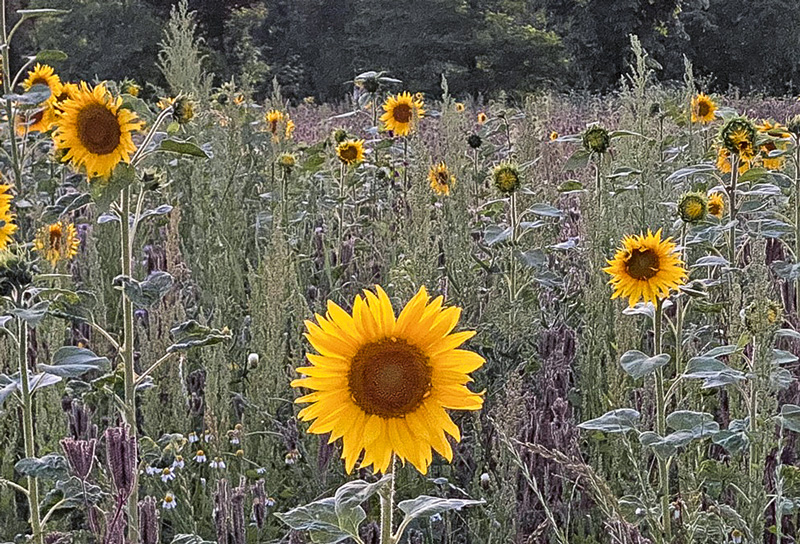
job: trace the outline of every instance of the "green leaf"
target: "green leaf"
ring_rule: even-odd
[[[666,422],[669,427],[677,431],[682,431],[691,432],[693,439],[700,439],[708,436],[712,436],[720,430],[719,424],[714,421],[712,415],[708,413],[683,410],[679,410],[667,415]]]
[[[389,484],[392,475],[385,475],[375,483],[369,483],[363,480],[357,480],[345,483],[336,492],[334,498],[334,505],[339,527],[354,536],[358,536],[358,529],[360,525],[366,518],[366,513],[360,505]]]
[[[194,320],[190,320],[179,325],[171,329],[170,332],[176,342],[167,348],[167,352],[170,353],[181,350],[217,344],[231,338],[230,332],[226,329],[221,330],[208,327],[200,324]]]
[[[551,205],[544,203],[535,203],[529,208],[528,208],[527,212],[542,216],[549,217],[563,217],[563,212],[559,209]]]
[[[598,418],[581,423],[578,427],[585,430],[593,430],[610,433],[622,433],[635,430],[640,418],[640,413],[632,409],[616,409],[608,412]]]
[[[109,370],[111,365],[108,359],[104,357],[100,357],[90,350],[74,346],[63,346],[53,355],[53,365],[40,364],[39,366],[44,372],[65,378],[72,378],[79,377],[91,371],[99,371],[103,372]]]
[[[161,271],[154,271],[144,281],[140,282],[131,278],[119,277],[122,282],[124,292],[138,308],[150,308],[159,302],[167,293],[171,289],[174,282],[173,278],[169,273]]]
[[[47,313],[50,303],[49,301],[41,301],[29,308],[14,308],[9,311],[10,314],[26,322],[28,326],[35,328],[40,323]]]
[[[621,356],[620,363],[624,371],[635,379],[641,378],[651,374],[668,363],[671,358],[669,354],[661,354],[651,357],[638,350],[630,350]]]
[[[773,357],[770,362],[776,365],[780,365],[792,363],[798,361],[798,357],[795,355],[787,351],[778,349],[773,349]]]
[[[68,59],[68,55],[62,51],[58,50],[42,50],[35,56],[35,61],[41,63],[49,63],[60,62],[64,61]]]
[[[136,180],[136,176],[135,169],[130,165],[121,162],[115,169],[109,179],[105,180],[101,179],[95,179],[90,184],[91,194],[99,213],[104,213],[109,210],[112,203],[120,198],[121,190],[133,184]]]
[[[567,194],[576,192],[580,192],[584,190],[584,186],[580,181],[576,180],[568,180],[560,185],[557,190],[558,192]]]
[[[784,404],[781,408],[780,420],[785,428],[791,430],[791,431],[800,433],[800,406],[793,404]]]
[[[275,514],[281,521],[293,529],[300,531],[308,531],[313,542],[317,544],[335,544],[350,538],[351,534],[339,527],[338,520],[335,510],[335,499],[331,497],[316,501],[306,505],[295,508],[285,513],[279,513]]]
[[[502,242],[510,238],[513,230],[509,227],[504,227],[497,225],[489,225],[484,232],[484,239],[487,245],[492,246]]]
[[[158,148],[159,151],[162,151],[204,158],[208,158],[211,156],[197,144],[190,142],[167,138],[163,140]]]
[[[23,476],[49,480],[55,480],[68,477],[69,467],[66,460],[63,456],[55,454],[48,454],[40,458],[24,458],[17,462],[14,467],[17,473]]]
[[[66,480],[59,480],[51,491],[47,493],[41,504],[42,511],[47,511],[59,504],[56,510],[71,510],[80,508],[84,508],[86,503],[93,505],[98,504],[104,499],[105,495],[100,487],[87,482],[84,488],[80,480],[74,476]]]
[[[486,501],[480,500],[459,499],[451,498],[445,498],[422,495],[414,499],[402,501],[396,506],[405,513],[405,518],[403,522],[422,517],[427,517],[453,510],[459,510],[464,507],[484,505]]]
[[[4,98],[9,99],[18,104],[30,106],[36,106],[48,100],[51,96],[51,90],[47,85],[41,84],[35,84],[23,94],[13,94],[5,95]]]
[[[172,538],[171,544],[216,544],[215,541],[206,541],[201,537],[197,535],[193,534],[177,534]]]
[[[46,207],[41,221],[48,223],[52,223],[62,216],[77,211],[90,203],[92,199],[88,193],[73,192],[63,195],[53,204]]]
[[[0,374],[0,407],[1,409],[5,400],[16,391],[18,391],[17,382],[10,377],[5,374]]]
[[[584,149],[580,148],[571,155],[562,168],[563,171],[569,171],[581,169],[587,167],[592,153]]]
[[[701,356],[690,359],[683,377],[690,379],[704,379],[703,388],[710,388],[723,386],[739,382],[745,379],[745,374],[737,370],[731,368],[714,358]]]
[[[712,442],[722,447],[730,453],[734,454],[742,451],[749,445],[749,440],[746,434],[747,433],[728,430],[721,430],[712,437]]]
[[[161,205],[154,209],[150,209],[146,210],[142,213],[140,217],[140,221],[152,216],[163,215],[169,214],[173,210],[173,206],[165,204]]]

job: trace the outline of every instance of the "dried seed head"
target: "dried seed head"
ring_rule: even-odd
[[[105,433],[108,467],[112,477],[117,495],[126,499],[131,493],[135,477],[138,460],[138,450],[136,438],[131,435],[128,425],[107,429]]]
[[[92,469],[95,455],[97,439],[83,440],[75,440],[71,438],[66,438],[61,441],[61,445],[73,474],[82,481],[86,480]]]
[[[157,508],[157,500],[153,497],[145,497],[139,504],[139,531],[141,540],[141,544],[159,544],[159,527],[160,529],[159,514]]]
[[[251,486],[252,504],[252,518],[256,525],[259,529],[263,528],[266,517],[266,506],[267,496],[265,490],[265,484],[264,480],[258,480],[255,484]]]

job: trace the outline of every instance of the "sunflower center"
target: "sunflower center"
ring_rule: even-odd
[[[449,175],[447,171],[439,171],[436,175],[438,183],[443,186],[448,186],[449,184]]]
[[[394,120],[400,123],[407,123],[411,121],[412,114],[412,110],[410,106],[406,104],[398,104],[393,109],[392,113]]]
[[[62,239],[62,232],[60,227],[50,228],[49,237],[50,248],[57,251],[60,251]]]
[[[99,155],[111,154],[119,146],[121,139],[121,132],[119,122],[115,114],[101,104],[92,104],[81,109],[77,117],[77,130],[80,141],[89,152]]]
[[[342,148],[340,152],[340,156],[344,161],[348,162],[352,162],[356,160],[358,156],[358,151],[355,145],[349,145]]]
[[[710,107],[708,103],[704,101],[700,101],[698,105],[698,113],[699,117],[706,117],[710,112]]]
[[[50,86],[48,85],[48,81],[46,78],[42,77],[38,77],[33,79],[30,81],[30,86],[32,87],[35,85],[45,85]]]
[[[626,268],[629,275],[637,280],[645,280],[653,278],[658,273],[659,267],[659,257],[652,249],[634,249],[631,253],[626,262]]]
[[[353,400],[365,413],[385,418],[393,418],[402,417],[416,410],[430,392],[432,371],[427,356],[418,348],[409,344],[405,340],[386,339],[364,345],[354,356],[348,376],[348,386]]]

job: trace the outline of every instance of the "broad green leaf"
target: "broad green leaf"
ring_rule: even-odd
[[[227,328],[222,330],[212,328],[199,324],[196,320],[190,320],[179,325],[169,330],[175,340],[174,344],[167,348],[167,352],[171,353],[176,351],[216,344],[230,339],[231,335]]]
[[[44,223],[52,223],[62,216],[76,211],[89,204],[92,200],[90,195],[86,193],[73,192],[63,195],[53,204],[46,207],[42,219]]]
[[[484,239],[487,245],[492,246],[510,238],[513,230],[509,227],[504,227],[497,225],[489,225],[484,232]]]
[[[33,328],[37,326],[45,316],[49,307],[50,303],[49,301],[41,301],[29,308],[13,308],[8,312],[12,315],[26,322],[29,327]]]
[[[108,359],[104,357],[100,357],[90,350],[74,346],[63,346],[53,356],[53,365],[40,364],[39,366],[44,372],[65,378],[73,378],[81,376],[91,371],[99,371],[103,372],[109,370],[111,365]]]
[[[159,302],[169,291],[172,287],[174,281],[172,276],[169,273],[161,271],[154,271],[145,280],[140,282],[131,278],[119,277],[122,283],[124,292],[138,308],[150,308]]]
[[[544,203],[536,203],[528,208],[527,212],[537,215],[548,217],[554,217],[554,218],[563,216],[563,212],[559,209],[551,205]]]
[[[335,510],[335,499],[331,497],[316,501],[306,505],[295,508],[287,512],[275,514],[281,521],[293,529],[300,531],[308,531],[313,542],[317,544],[335,544],[350,538],[351,534],[339,527],[338,520]]]
[[[580,148],[573,153],[566,162],[563,167],[563,171],[569,171],[581,169],[587,167],[591,156],[590,152],[582,148]]]
[[[210,157],[209,153],[195,143],[168,138],[163,140],[158,148],[159,151],[162,151],[191,156],[204,158],[208,158]]]
[[[780,365],[792,363],[798,361],[798,357],[790,352],[778,349],[773,349],[773,357],[770,362],[776,365]]]
[[[62,51],[58,50],[42,50],[35,56],[35,61],[41,63],[45,63],[62,62],[68,59],[68,55]]]
[[[784,404],[781,408],[780,418],[784,427],[792,431],[800,433],[800,406],[793,404]]]
[[[79,479],[75,477],[70,478],[56,482],[55,486],[44,498],[41,505],[42,511],[46,511],[58,504],[57,510],[70,510],[84,508],[87,503],[91,505],[99,504],[107,496],[99,486],[87,482],[84,487]]]
[[[338,526],[353,536],[358,536],[359,525],[366,519],[366,514],[361,504],[388,485],[391,480],[391,475],[385,475],[375,483],[369,483],[363,480],[357,480],[345,483],[336,492],[334,498],[335,511],[338,521]]]
[[[35,84],[23,94],[11,94],[3,96],[5,99],[9,99],[18,104],[26,106],[36,106],[45,102],[51,97],[51,91],[48,85],[40,84]]]
[[[620,363],[624,371],[635,379],[641,378],[651,374],[668,363],[671,358],[669,354],[661,354],[651,357],[638,350],[630,350],[621,356]]]
[[[66,460],[62,455],[52,454],[48,454],[40,458],[24,458],[17,462],[14,467],[17,473],[23,476],[49,480],[55,480],[68,477],[69,467]]]
[[[3,404],[6,399],[11,395],[18,390],[18,382],[13,379],[5,374],[0,374],[0,409],[2,409]]]
[[[91,194],[99,213],[103,213],[109,210],[112,203],[120,198],[122,189],[131,185],[136,181],[136,176],[135,169],[130,165],[121,162],[115,169],[109,179],[94,179],[90,184]]]
[[[704,379],[703,388],[712,388],[736,383],[745,379],[745,374],[737,370],[731,368],[716,359],[708,357],[695,357],[690,359],[683,377],[690,379]]]
[[[484,505],[486,502],[482,500],[476,500],[435,497],[431,496],[422,495],[414,499],[402,501],[396,506],[405,513],[406,519],[414,519],[422,517],[427,517],[453,510],[459,510],[464,507]]]
[[[617,433],[635,430],[640,418],[640,413],[632,409],[616,409],[608,412],[598,418],[581,423],[578,427],[585,430],[593,430],[611,433]]]

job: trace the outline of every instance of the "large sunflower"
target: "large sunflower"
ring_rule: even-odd
[[[432,301],[423,286],[396,317],[388,296],[379,286],[375,293],[366,290],[363,296],[356,296],[351,315],[329,300],[327,316],[316,315],[316,323],[306,321],[307,339],[319,354],[306,354],[312,365],[296,369],[306,377],[292,381],[292,387],[304,387],[315,391],[296,400],[300,403],[312,403],[298,414],[303,421],[313,421],[308,431],[315,434],[330,434],[329,443],[342,437],[346,470],[351,472],[363,451],[362,467],[373,465],[376,471],[385,472],[390,466],[393,455],[413,465],[424,474],[432,460],[432,449],[452,461],[452,450],[447,434],[460,441],[460,431],[444,409],[479,410],[483,403],[482,396],[465,387],[471,380],[469,373],[481,367],[486,361],[476,353],[457,348],[474,335],[474,331],[452,332],[460,317],[461,309],[457,307],[443,308],[441,295]]]
[[[702,93],[697,95],[692,99],[691,106],[691,122],[696,123],[707,124],[712,122],[715,118],[715,114],[717,107],[714,101],[707,95]]]
[[[132,111],[121,108],[122,100],[112,96],[102,83],[92,89],[83,81],[75,97],[63,103],[63,111],[53,137],[57,148],[66,151],[63,161],[71,161],[76,167],[85,169],[90,177],[108,177],[120,162],[130,162],[130,155],[136,148],[132,139],[132,132],[139,129],[141,125]]]
[[[380,118],[387,130],[393,131],[394,135],[400,137],[408,135],[411,131],[413,124],[415,123],[425,115],[424,105],[421,99],[414,97],[408,92],[404,92],[397,95],[390,95],[383,105],[384,112]]]
[[[641,300],[656,303],[658,299],[667,298],[671,289],[676,289],[686,281],[687,275],[675,244],[669,239],[661,240],[661,229],[654,234],[649,229],[647,235],[625,236],[622,247],[618,249],[613,259],[608,261],[609,265],[604,271],[612,276],[609,282],[614,288],[612,298],[627,297],[631,307]]]
[[[33,70],[28,72],[28,76],[22,83],[23,88],[27,91],[35,85],[44,85],[48,86],[51,92],[51,98],[60,95],[62,83],[61,85],[60,77],[55,73],[53,68],[47,65],[43,65],[37,63]]]
[[[60,260],[68,260],[77,255],[80,243],[75,226],[71,223],[67,224],[59,221],[55,223],[40,228],[34,241],[34,249],[43,255],[54,268]]]

